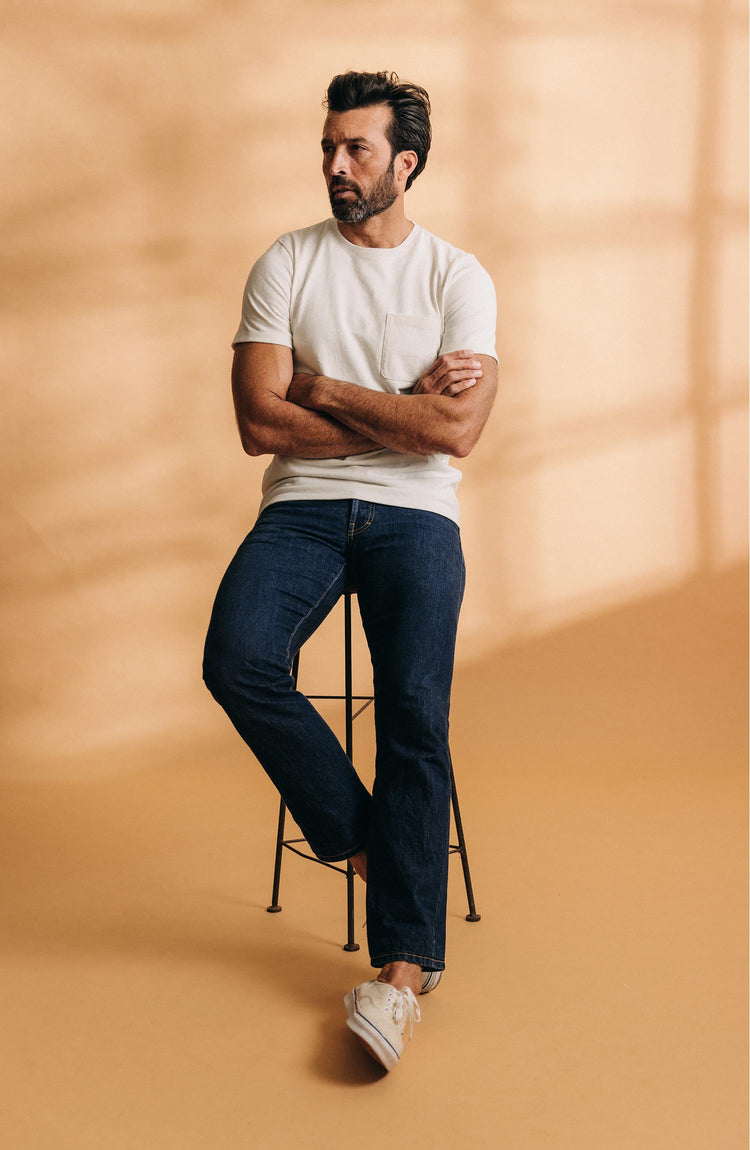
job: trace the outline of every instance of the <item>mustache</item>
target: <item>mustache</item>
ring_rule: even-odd
[[[355,194],[360,195],[360,190],[357,185],[352,182],[347,181],[339,177],[331,180],[330,187],[330,191],[342,190],[344,189],[353,191]]]

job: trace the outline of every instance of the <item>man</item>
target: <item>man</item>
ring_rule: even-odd
[[[347,1024],[387,1070],[396,1065],[421,1014],[415,996],[434,988],[444,967],[450,792],[448,717],[455,637],[464,581],[456,492],[460,475],[447,458],[469,454],[488,416],[496,391],[495,299],[491,281],[476,260],[406,219],[403,194],[425,166],[431,138],[428,93],[390,73],[344,73],[330,82],[322,143],[323,167],[334,218],[283,236],[255,263],[246,286],[241,323],[234,340],[233,393],[242,446],[250,455],[275,455],[265,474],[259,518],[233,560],[219,589],[207,638],[204,668],[206,683],[277,787],[318,859],[351,862],[366,882],[369,956],[379,975],[346,995]],[[334,735],[307,700],[294,689],[289,670],[294,656],[349,585],[354,585],[373,664],[377,751],[374,790],[368,793]]]

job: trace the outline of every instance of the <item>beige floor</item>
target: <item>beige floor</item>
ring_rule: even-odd
[[[744,632],[735,607],[744,599],[744,572],[615,612],[460,671],[454,697],[454,748],[482,922],[466,924],[459,868],[454,862],[449,907],[449,971],[438,993],[423,1001],[424,1019],[401,1067],[384,1077],[343,1028],[342,994],[369,972],[364,957],[342,952],[343,880],[313,865],[287,859],[281,915],[267,916],[275,802],[270,786],[247,762],[237,738],[224,728],[208,745],[157,757],[157,748],[123,759],[122,772],[86,782],[5,784],[0,852],[5,884],[2,936],[3,1147],[15,1150],[216,1150],[403,1146],[575,1150],[738,1150],[745,1146],[746,926]]]

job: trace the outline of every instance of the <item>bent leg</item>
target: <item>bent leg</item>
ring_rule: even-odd
[[[262,515],[237,552],[219,587],[207,636],[204,659],[204,681],[278,789],[316,856],[331,861],[346,859],[362,848],[367,841],[370,797],[338,740],[312,705],[294,686],[290,668],[298,650],[324,619],[343,592],[346,581],[346,513],[338,503],[291,502],[272,505]]]

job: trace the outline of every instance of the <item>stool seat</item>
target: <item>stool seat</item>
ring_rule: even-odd
[[[354,870],[348,859],[344,866],[318,859],[313,853],[299,848],[307,843],[304,838],[285,839],[286,804],[281,797],[277,829],[272,898],[271,904],[266,908],[269,913],[279,913],[282,909],[279,898],[283,850],[288,850],[300,857],[343,874],[346,878],[347,892],[347,941],[342,948],[347,951],[357,951],[361,948],[355,939],[354,924]],[[345,733],[345,748],[347,756],[353,762],[353,722],[374,700],[372,695],[354,695],[352,688],[352,645],[351,600],[357,589],[352,584],[344,590],[344,644],[345,686],[343,695],[306,695],[309,700],[325,700],[338,699],[344,701],[346,710]],[[467,921],[476,922],[482,920],[476,909],[465,839],[452,762],[450,766],[451,792],[451,803],[457,843],[449,843],[449,855],[458,854],[461,859],[468,906]],[[297,653],[292,668],[292,676],[296,688],[299,676],[300,653]],[[355,713],[354,702],[363,702],[362,706]]]

